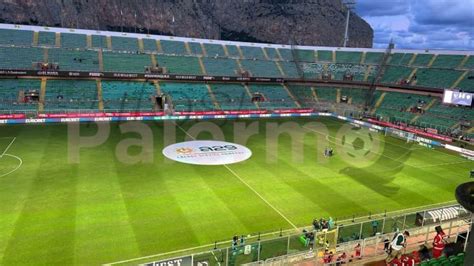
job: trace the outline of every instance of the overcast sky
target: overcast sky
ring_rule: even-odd
[[[386,48],[391,38],[393,38],[397,48],[434,49],[474,50],[474,0],[357,0],[357,13],[361,16],[371,25],[374,30],[374,48]]]

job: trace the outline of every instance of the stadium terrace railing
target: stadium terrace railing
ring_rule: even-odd
[[[362,215],[355,215],[334,219],[334,227],[327,231],[315,231],[314,244],[310,245],[309,241],[304,236],[303,229],[307,232],[313,232],[313,226],[307,226],[296,229],[282,229],[271,232],[260,232],[244,236],[244,243],[239,242],[237,246],[232,246],[232,241],[219,241],[203,246],[114,262],[105,265],[156,265],[149,263],[164,262],[180,259],[181,265],[216,265],[238,265],[257,262],[261,263],[274,258],[296,255],[305,256],[309,255],[316,259],[321,257],[323,251],[327,248],[335,253],[352,252],[356,243],[361,243],[364,256],[383,253],[383,240],[387,237],[392,237],[394,232],[398,230],[409,230],[413,236],[424,235],[423,243],[427,242],[436,225],[441,225],[447,234],[451,237],[458,236],[468,232],[474,216],[455,202],[448,202],[393,212],[369,213]],[[374,230],[374,222],[378,223]]]

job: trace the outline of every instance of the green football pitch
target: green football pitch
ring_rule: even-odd
[[[140,139],[141,135],[135,132],[123,132],[118,123],[110,125],[110,133],[101,145],[80,148],[78,161],[71,161],[71,143],[67,125],[0,126],[0,265],[32,264],[51,265],[97,265],[199,246],[230,239],[233,235],[245,235],[308,226],[315,217],[345,217],[405,209],[453,200],[456,186],[466,180],[474,164],[458,155],[439,149],[429,149],[416,144],[351,126],[330,118],[298,119],[221,121],[198,123],[205,129],[218,128],[227,141],[241,143],[245,132],[235,130],[237,121],[254,133],[243,144],[253,152],[252,157],[246,161],[225,166],[199,166],[172,162],[164,158],[162,150],[170,141],[183,142],[187,136],[184,131],[198,126],[196,121],[180,121],[176,127],[170,126],[165,130],[162,122],[150,123],[140,126],[150,132],[152,141],[144,142],[148,149],[152,148],[152,161],[132,164],[117,157],[117,151],[124,141]],[[80,136],[93,138],[97,131],[96,124],[82,124]],[[133,146],[126,151],[130,157],[140,155],[144,147]],[[334,156],[330,158],[322,156],[325,147],[334,148]],[[212,133],[202,131],[196,139],[212,139]],[[277,142],[272,141],[277,134]]]

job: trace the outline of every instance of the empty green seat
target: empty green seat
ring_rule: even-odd
[[[112,48],[113,50],[126,51],[138,51],[138,39],[136,38],[122,37],[111,36],[112,44]]]
[[[0,44],[7,45],[27,46],[32,45],[33,41],[33,31],[25,30],[2,29],[1,29],[0,30]]]
[[[43,46],[55,46],[55,33],[53,32],[48,32],[40,31],[39,34],[38,41],[38,45]]]
[[[64,48],[83,48],[83,49],[87,47],[87,37],[85,34],[65,33],[61,33],[61,47]]]
[[[175,110],[180,111],[189,111],[210,110],[214,109],[214,105],[209,94],[208,89],[205,84],[199,83],[172,82],[161,82],[160,87],[162,92],[171,96],[172,100]]]
[[[204,45],[207,55],[207,56],[212,57],[217,57],[215,56],[221,57],[225,56],[225,52],[223,46],[220,44],[210,44],[206,43]]]
[[[103,52],[103,59],[104,71],[109,72],[114,72],[137,73],[144,73],[146,67],[151,67],[152,63],[150,55],[146,54],[126,53],[108,52]]]
[[[150,111],[154,109],[154,103],[153,99],[157,94],[154,84],[148,82],[126,81],[104,81],[102,83],[102,93],[104,108],[105,110],[120,111]]]
[[[49,79],[46,84],[46,88],[44,104],[44,111],[60,111],[72,109],[75,110],[98,110],[98,95],[96,82],[92,80],[71,80]]]
[[[296,107],[294,102],[289,95],[282,85],[277,84],[273,85],[250,85],[249,88],[252,93],[259,93],[263,95],[266,101],[259,103],[259,106],[265,108],[269,109],[284,108],[294,108]]]
[[[197,57],[191,56],[182,56],[162,55],[158,54],[160,55],[156,55],[157,63],[158,61],[159,66],[166,68],[167,73],[174,74],[202,75],[203,73],[200,67],[199,62]]]
[[[161,46],[163,50],[163,52],[167,54],[182,55],[186,55],[187,53],[184,43],[184,42],[177,41],[161,40]]]

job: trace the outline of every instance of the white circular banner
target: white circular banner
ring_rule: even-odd
[[[237,163],[244,161],[251,157],[252,153],[251,150],[244,146],[237,144],[221,141],[203,141],[198,140],[194,141],[183,142],[170,145],[163,149],[163,155],[169,159],[183,163],[198,165],[221,165]]]

